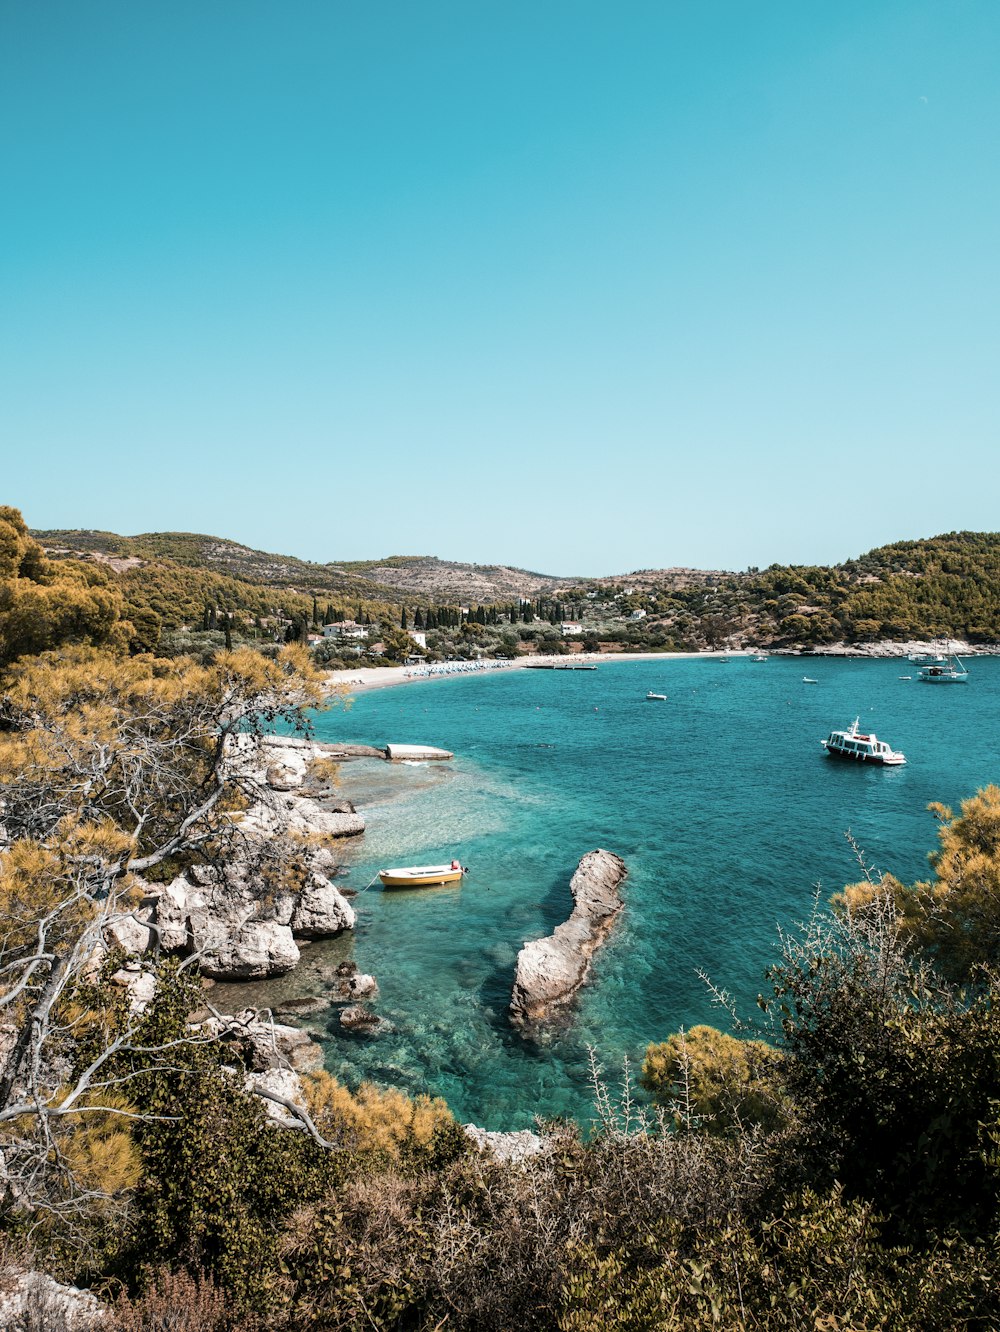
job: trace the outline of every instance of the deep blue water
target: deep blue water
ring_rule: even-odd
[[[377,1007],[392,1029],[369,1041],[330,1034],[327,1067],[354,1086],[363,1078],[444,1096],[459,1118],[492,1128],[529,1127],[536,1114],[591,1117],[588,1045],[615,1078],[625,1054],[638,1066],[646,1044],[701,1021],[726,1025],[699,972],[730,992],[749,1014],[776,952],[777,933],[807,919],[818,888],[822,899],[860,876],[844,834],[849,828],[874,865],[910,881],[925,874],[937,827],[925,808],[932,799],[956,804],[1000,775],[996,722],[1000,711],[1000,659],[974,659],[966,686],[933,686],[897,678],[918,669],[900,661],[773,658],[767,662],[702,660],[610,661],[593,672],[509,671],[373,691],[317,719],[316,737],[382,744],[388,741],[434,744],[455,751],[449,765],[344,764],[343,794],[368,795],[369,832],[351,852],[350,886],[362,889],[381,866],[460,860],[473,871],[462,887],[391,893],[374,886],[356,899],[360,919],[353,939],[318,948],[313,960],[350,954],[382,987]],[[523,941],[547,934],[571,909],[567,885],[581,854],[599,845],[618,852],[629,865],[624,910],[567,1025],[536,1044],[511,1031],[506,1016],[516,955]],[[856,717],[909,758],[904,768],[879,770],[828,760],[818,740]],[[644,701],[648,689],[669,694],[665,704]]]

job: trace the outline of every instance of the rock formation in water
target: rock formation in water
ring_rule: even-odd
[[[623,904],[618,890],[628,871],[622,859],[610,851],[598,849],[583,856],[569,885],[574,904],[571,916],[548,937],[525,944],[518,955],[510,1012],[512,1023],[521,1026],[546,1020],[556,1008],[565,1005],[585,980],[593,953],[603,940]]]

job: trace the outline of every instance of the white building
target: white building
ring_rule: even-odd
[[[644,609],[637,609],[630,612],[629,619],[631,621],[638,621],[646,617],[647,613]]]
[[[369,635],[369,629],[351,620],[324,625],[322,630],[324,638],[342,640],[346,639],[359,640],[366,640]]]
[[[426,650],[427,642],[427,637],[425,631],[413,630],[407,630],[409,637],[422,649]]]
[[[583,633],[583,625],[578,622],[562,622],[561,627],[563,636],[569,636],[578,635]]]

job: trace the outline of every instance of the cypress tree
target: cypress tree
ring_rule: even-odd
[[[218,621],[217,610],[214,604],[210,606],[209,615],[209,619],[208,628],[215,631],[218,627]]]
[[[224,618],[223,625],[225,637],[225,646],[227,650],[232,650],[231,614],[227,613]]]
[[[408,628],[408,623],[405,605],[402,605],[401,611],[400,628],[405,632]]]

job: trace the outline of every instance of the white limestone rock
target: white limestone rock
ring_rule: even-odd
[[[487,1151],[500,1162],[517,1164],[544,1151],[546,1144],[541,1136],[528,1130],[505,1132],[487,1131],[473,1124],[464,1124],[462,1129],[481,1151]]]
[[[569,886],[575,905],[568,920],[557,927],[551,936],[524,944],[518,956],[510,1011],[513,1024],[521,1026],[549,1018],[555,1009],[565,1005],[580,987],[588,974],[591,956],[606,936],[615,917],[623,905],[618,888],[628,873],[624,862],[614,853],[599,849],[586,854],[581,860]]]
[[[155,996],[157,982],[155,975],[138,964],[131,964],[117,970],[110,978],[112,983],[127,991],[129,1000],[129,1010],[132,1015],[138,1015],[144,1011]]]
[[[0,1293],[0,1328],[9,1332],[77,1332],[91,1332],[106,1322],[106,1312],[92,1292],[57,1282],[45,1273],[31,1271],[17,1275]]]
[[[313,872],[309,876],[295,903],[290,923],[293,934],[307,938],[318,938],[333,935],[355,927],[356,913],[334,884],[321,873]]]

